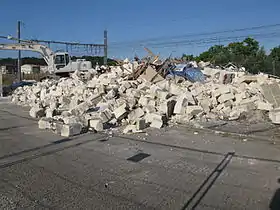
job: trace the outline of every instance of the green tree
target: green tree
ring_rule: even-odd
[[[183,54],[181,59],[187,61],[191,61],[195,60],[195,57],[192,55]]]
[[[271,68],[272,74],[277,74],[275,75],[280,76],[280,46],[278,46],[271,49],[270,55],[269,53],[268,59],[269,61],[267,62],[270,62],[272,67]]]
[[[252,38],[249,37],[240,42],[234,42],[230,43],[226,46],[220,45],[215,45],[211,47],[206,51],[201,53],[197,58],[198,61],[202,60],[205,61],[209,61],[216,65],[226,65],[229,61],[233,63],[239,67],[245,67],[249,72],[256,73],[260,71],[265,72],[271,72],[271,67],[270,60],[273,58],[279,62],[279,68],[280,66],[280,48],[272,50],[271,54],[271,58],[269,60],[263,47],[260,48],[259,42]]]

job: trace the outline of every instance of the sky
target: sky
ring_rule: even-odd
[[[160,40],[165,36],[170,42],[172,37],[193,34],[243,28],[280,23],[280,0],[237,0],[233,1],[225,0],[202,0],[198,1],[178,0],[143,0],[139,1],[123,0],[82,0],[78,1],[60,0],[61,1],[53,0],[44,1],[32,0],[0,0],[0,35],[11,35],[16,36],[16,29],[18,20],[22,21],[22,38],[27,39],[39,39],[88,43],[103,43],[103,32],[106,28],[108,32],[109,52],[109,57],[125,58],[126,57],[132,58],[136,54],[141,56],[146,53],[137,41],[153,38]],[[182,53],[193,54],[198,54],[214,44],[200,45],[196,44],[184,46],[178,45],[172,47],[164,47],[164,43],[155,48],[147,46],[155,53],[159,53],[163,56],[174,55],[181,55]],[[280,39],[276,37],[268,39],[259,39],[260,43],[269,49],[279,44]],[[16,52],[0,51],[0,57],[17,56]],[[26,52],[22,56],[34,55]],[[126,43],[128,42],[132,43],[129,45],[119,43]],[[196,39],[196,37],[192,37],[188,39]],[[0,40],[1,44],[5,40]],[[230,33],[225,36],[233,35]],[[280,33],[280,27],[278,29]]]

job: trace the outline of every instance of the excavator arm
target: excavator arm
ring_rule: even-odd
[[[18,44],[11,43],[7,44],[0,44],[0,50],[14,50],[31,51],[40,53],[43,57],[48,66],[50,71],[52,71],[54,67],[54,54],[52,51],[52,50],[45,46],[37,43],[16,43]]]

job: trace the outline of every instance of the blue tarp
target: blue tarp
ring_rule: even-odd
[[[191,68],[186,66],[188,65],[178,64],[180,65],[176,65],[176,67],[172,69],[169,70],[169,75],[176,76],[174,75],[184,77],[186,79],[192,82],[203,82],[205,81],[205,77],[204,75],[199,68]]]

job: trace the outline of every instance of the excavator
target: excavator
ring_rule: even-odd
[[[19,43],[10,43],[0,44],[0,50],[17,50],[28,51],[37,52],[41,54],[46,63],[48,67],[48,71],[50,74],[62,77],[67,77],[71,73],[72,73],[77,70],[80,71],[87,71],[92,70],[92,65],[90,61],[86,61],[85,59],[77,59],[76,61],[72,61],[70,55],[66,52],[53,52],[51,49],[44,45],[40,44],[36,42],[28,41],[29,42]]]

